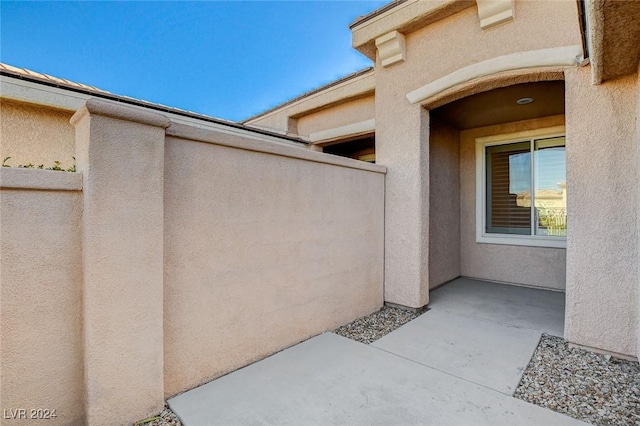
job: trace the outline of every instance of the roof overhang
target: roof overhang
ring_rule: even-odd
[[[309,114],[347,102],[371,96],[375,94],[375,72],[373,68],[368,68],[353,74],[295,98],[269,110],[259,114],[244,121],[242,123],[253,127],[261,119],[274,115],[282,115],[286,119],[291,118],[295,119],[301,116]]]
[[[357,19],[350,27],[352,31],[352,43],[353,47],[375,62],[376,56],[376,39],[393,31],[397,31],[404,34],[414,31],[468,8],[476,5],[476,0],[432,0],[428,1],[414,0],[399,0],[391,3],[363,17]]]
[[[591,65],[593,83],[598,84],[606,81],[637,72],[640,61],[640,1],[592,0],[578,0],[581,6],[586,19],[585,27],[587,42]]]

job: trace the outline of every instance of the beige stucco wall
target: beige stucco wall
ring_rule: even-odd
[[[640,220],[636,220],[637,228],[637,235],[638,241],[636,262],[637,268],[636,307],[637,322],[636,335],[637,350],[636,355],[640,359]],[[636,165],[636,172],[640,175],[640,66],[639,66],[636,83],[636,90],[637,94],[636,103]],[[640,183],[636,183],[637,191],[637,211],[640,212]]]
[[[441,121],[437,121],[432,115],[430,123],[429,144],[429,159],[430,163],[429,176],[429,289],[433,288],[461,275],[460,252],[460,131]]]
[[[376,163],[388,166],[385,187],[385,301],[413,308],[420,308],[428,303],[429,279],[429,185],[429,114],[427,110],[409,105],[390,83],[377,88],[376,105]]]
[[[636,355],[638,256],[638,239],[634,232],[638,218],[637,190],[638,180],[636,112],[637,108],[637,76],[630,76],[595,86],[591,85],[589,67],[566,70],[566,100],[568,199],[567,294],[565,336],[570,342],[630,355]]]
[[[394,74],[398,91],[404,90],[404,94],[421,86],[467,66],[489,59],[513,53],[549,48],[581,44],[577,6],[575,2],[567,1],[514,1],[515,20],[486,30],[481,30],[476,6],[468,8],[458,13],[412,33],[406,34],[406,43],[407,57],[405,62],[385,69]],[[376,87],[380,85],[380,73],[382,67],[376,66]],[[443,60],[443,52],[446,52],[446,60]]]
[[[384,175],[381,167],[342,158],[335,159],[346,166],[317,162],[335,157],[298,148],[281,147],[277,153],[262,152],[260,147],[219,134],[199,133],[208,143],[189,140],[190,136],[173,127],[166,143],[165,170],[165,303],[165,395],[173,395],[241,367],[303,340],[378,309],[383,304],[383,225]],[[219,145],[230,140],[235,146]]]
[[[461,238],[460,242],[461,252],[461,275],[482,279],[555,289],[565,289],[565,281],[566,249],[476,243],[476,138],[564,125],[564,116],[549,117],[460,131],[461,149],[460,156],[461,206]]]
[[[409,105],[406,94],[455,71],[482,61],[511,53],[580,44],[577,9],[575,2],[517,1],[514,6],[516,19],[512,22],[483,31],[480,27],[477,8],[471,7],[412,33],[406,34],[406,61],[383,68],[378,56],[376,64],[376,162],[389,167],[386,181],[385,294],[392,298],[392,302],[412,306],[428,303],[428,290],[429,273],[427,269],[429,232],[423,228],[429,224],[428,153],[428,120],[420,105]],[[446,60],[442,60],[443,52],[447,52]]]
[[[375,100],[373,95],[367,97],[347,102],[313,113],[299,117],[297,123],[297,130],[299,135],[306,136],[312,133],[361,122],[375,118]]]
[[[69,121],[74,112],[46,107],[4,99],[0,99],[0,133],[1,137],[0,150],[0,161],[9,155],[11,159],[6,163],[15,167],[19,165],[32,163],[37,166],[43,164],[45,168],[53,166],[53,161],[60,161],[65,169],[71,167],[74,163],[73,159],[75,147],[74,130]]]
[[[0,360],[1,405],[4,410],[26,408],[28,417],[30,409],[55,409],[57,417],[51,420],[2,420],[2,424],[13,425],[43,423],[54,425],[83,425],[83,394],[81,288],[81,268],[80,219],[82,212],[81,177],[64,172],[12,169],[1,169],[0,207],[0,290],[1,334]]]
[[[211,130],[196,125],[172,123],[163,115],[92,98],[70,119],[76,129],[75,152],[81,174],[12,168],[0,169],[2,212],[1,221],[2,408],[56,408],[56,424],[127,424],[158,412],[165,396],[175,394],[380,308],[383,302],[383,235],[385,167],[325,154],[226,131]]]

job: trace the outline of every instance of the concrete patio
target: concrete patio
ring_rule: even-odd
[[[186,426],[276,424],[382,424],[479,425],[559,425],[584,424],[579,421],[511,397],[542,333],[562,335],[564,308],[564,293],[554,292],[460,278],[434,291],[431,295],[430,311],[369,346],[329,333],[323,334],[221,378],[170,399],[168,404]]]

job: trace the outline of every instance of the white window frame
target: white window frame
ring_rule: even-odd
[[[498,234],[486,232],[486,158],[485,151],[486,147],[491,146],[530,141],[534,139],[547,138],[565,136],[565,126],[557,126],[547,128],[476,138],[476,243],[512,245],[557,248],[566,248],[566,237],[533,235]],[[532,228],[534,222],[532,219]]]

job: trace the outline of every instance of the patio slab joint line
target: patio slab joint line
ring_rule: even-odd
[[[452,374],[449,372],[427,365],[415,360],[406,357],[389,351],[385,349],[375,346],[367,345],[367,346],[394,356],[411,362],[420,366],[431,369],[450,376],[455,378],[489,390],[495,392],[499,393],[506,396],[513,397],[513,395],[492,388],[457,375]]]

